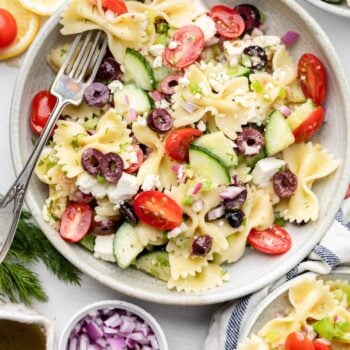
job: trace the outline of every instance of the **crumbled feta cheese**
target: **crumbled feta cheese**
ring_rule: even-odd
[[[200,81],[199,86],[202,92],[205,96],[208,96],[211,92],[211,91],[210,87],[206,84],[204,83],[206,82],[201,82]]]
[[[109,9],[108,8],[105,12],[105,16],[107,20],[112,21],[116,19],[116,14],[112,11]]]
[[[146,126],[147,124],[146,117],[144,117],[138,116],[137,121],[136,119],[136,124],[140,125],[141,126]]]
[[[251,34],[252,37],[254,38],[259,36],[263,36],[264,34],[265,33],[261,30],[257,28],[254,28]]]
[[[161,186],[160,180],[158,175],[149,174],[151,175],[147,175],[141,187],[143,191],[149,191],[155,188],[159,189]]]
[[[278,172],[281,167],[285,166],[286,162],[283,160],[278,159],[273,157],[269,157],[263,159],[256,163],[256,165],[252,173],[253,178],[253,182],[257,185],[261,187],[263,187],[267,186],[271,178]]]
[[[203,132],[205,132],[207,128],[206,124],[201,120],[200,120],[197,125],[197,129]]]
[[[245,46],[242,41],[233,42],[229,41],[224,41],[224,49],[228,56],[238,56],[242,54],[245,47]]]
[[[181,77],[179,80],[179,84],[183,87],[185,87],[189,85],[190,83],[189,79],[188,78],[184,76],[185,77]]]
[[[200,100],[201,98],[202,97],[200,93],[196,93],[195,95],[195,99]]]
[[[202,31],[204,35],[205,41],[207,42],[213,38],[216,34],[217,31],[215,22],[212,18],[205,14],[196,19],[194,22],[195,25],[199,27]]]
[[[161,56],[157,56],[154,60],[152,64],[152,67],[155,68],[161,68],[163,64],[163,57]]]
[[[108,194],[109,200],[113,203],[118,207],[121,203],[130,199],[137,194],[139,187],[136,176],[131,175],[123,172],[122,176],[119,181],[116,185],[109,185]]]
[[[177,42],[173,40],[172,39],[169,43],[168,48],[171,50],[175,50],[178,46]]]
[[[241,96],[239,96],[235,98],[236,103],[240,106],[246,108],[250,107],[249,106],[249,104],[247,100],[245,100],[247,99]]]
[[[165,46],[161,44],[157,44],[155,45],[151,45],[149,48],[149,53],[154,56],[157,57],[157,56],[161,56],[163,55],[165,50]]]
[[[157,101],[155,102],[156,108],[161,108],[166,109],[170,107],[170,103],[166,100],[164,99],[159,100],[161,101]]]
[[[265,48],[271,46],[276,46],[281,44],[281,38],[278,36],[268,36],[262,35],[264,36],[259,36],[255,37],[253,41],[259,46],[263,48]]]
[[[122,90],[124,86],[122,82],[118,80],[115,80],[111,82],[108,86],[108,87],[113,94],[117,91],[120,90]]]
[[[85,194],[92,194],[96,199],[100,199],[104,198],[107,194],[107,188],[106,184],[101,184],[97,181],[96,177],[94,177],[85,172],[78,176],[76,183],[77,187]]]
[[[103,261],[111,262],[115,262],[116,260],[113,252],[114,234],[110,235],[102,236],[96,236],[95,241],[94,250],[94,254],[95,258],[105,260]]]
[[[120,69],[124,74],[125,72],[125,68],[123,64],[120,65]]]

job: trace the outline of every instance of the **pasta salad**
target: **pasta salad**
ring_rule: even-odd
[[[289,290],[289,300],[291,308],[269,322],[261,329],[257,335],[253,335],[243,343],[238,346],[238,350],[271,350],[269,349],[290,350],[304,349],[313,350],[345,350],[350,348],[350,329],[349,296],[350,286],[348,282],[339,280],[333,281],[328,281],[318,280],[314,277],[308,277],[295,282]]]
[[[221,286],[229,277],[223,265],[234,263],[242,257],[248,244],[261,253],[276,255],[286,253],[292,245],[289,233],[283,227],[285,223],[304,224],[318,219],[318,200],[312,189],[314,182],[332,174],[340,163],[320,145],[310,140],[323,124],[325,113],[323,106],[326,96],[326,72],[320,60],[312,54],[304,54],[296,65],[288,51],[299,37],[297,33],[289,32],[282,37],[266,34],[262,14],[254,5],[240,5],[234,8],[218,5],[209,9],[200,1],[156,0],[143,2],[115,0],[72,0],[62,14],[62,34],[68,35],[96,29],[102,29],[108,36],[109,50],[102,63],[94,83],[86,89],[84,102],[78,107],[69,106],[64,110],[55,130],[36,167],[36,176],[49,187],[49,196],[43,207],[43,216],[66,241],[83,245],[99,259],[117,264],[122,268],[134,267],[166,282],[169,288],[187,292],[199,292]],[[55,98],[46,91],[41,91],[34,97],[30,122],[33,132],[39,136],[55,103]],[[69,42],[49,52],[48,62],[56,72],[61,66],[70,47]]]

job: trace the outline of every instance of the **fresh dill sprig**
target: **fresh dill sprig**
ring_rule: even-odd
[[[41,261],[46,265],[48,269],[64,282],[79,285],[80,283],[80,272],[72,265],[56,250],[38,227],[33,223],[31,215],[27,211],[23,211],[19,221],[14,241],[4,262],[0,266],[0,297],[5,298],[13,302],[22,302],[28,305],[32,304],[34,300],[43,302],[47,301],[47,296],[42,286],[38,275],[22,264],[31,263],[37,263]]]

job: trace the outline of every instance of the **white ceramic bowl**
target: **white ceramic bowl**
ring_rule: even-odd
[[[304,52],[313,52],[321,58],[328,70],[329,82],[327,105],[327,117],[330,121],[324,125],[316,140],[342,160],[342,165],[335,174],[323,181],[317,183],[314,188],[319,200],[319,221],[301,227],[293,226],[288,227],[293,239],[293,248],[282,256],[270,257],[247,249],[243,258],[236,263],[226,267],[232,278],[220,288],[197,294],[186,294],[168,290],[166,284],[136,270],[130,269],[123,271],[116,266],[96,259],[82,248],[63,241],[58,234],[42,217],[42,206],[47,196],[47,188],[36,179],[32,180],[27,197],[27,203],[36,220],[49,239],[62,254],[81,270],[102,283],[118,291],[134,297],[159,303],[189,305],[212,304],[240,297],[260,289],[285,274],[303,259],[321,239],[330,226],[345,194],[348,181],[350,153],[348,144],[350,125],[349,89],[346,84],[346,78],[334,49],[326,35],[315,21],[298,5],[293,0],[255,0],[255,5],[267,15],[268,33],[282,35],[288,30],[298,31],[302,38],[293,48],[292,53],[296,61]],[[56,47],[63,39],[59,32],[59,15],[55,14],[47,23],[33,44],[23,64],[13,97],[11,115],[11,144],[14,167],[18,174],[33,148],[32,137],[28,123],[28,118],[32,96],[38,91],[48,88],[55,77],[46,62],[46,57],[52,47]],[[225,0],[221,3],[236,5],[240,2]],[[210,6],[218,2],[211,0]]]
[[[32,325],[36,325],[40,327],[45,335],[46,341],[46,350],[56,350],[56,346],[54,330],[53,322],[46,318],[38,314],[38,313],[22,304],[0,304],[0,320],[6,320],[18,322],[24,324]]]
[[[338,5],[325,2],[321,0],[306,0],[306,1],[315,6],[321,9],[339,16],[348,17],[350,18],[350,8],[346,3],[347,0],[344,0],[342,4]]]
[[[303,274],[285,283],[277,288],[259,303],[255,308],[254,312],[249,316],[244,324],[242,324],[242,332],[240,335],[239,342],[241,342],[252,334],[257,334],[264,326],[268,322],[276,317],[281,310],[285,310],[291,306],[288,300],[288,291],[292,284],[299,280],[308,276],[316,275],[317,279],[330,280],[344,280],[350,282],[350,269],[342,267],[337,269],[329,275],[317,275],[311,272]]]
[[[161,328],[158,322],[147,312],[143,309],[133,304],[127,302],[119,301],[101,301],[87,306],[74,315],[68,322],[60,338],[58,350],[67,350],[67,345],[71,332],[75,325],[87,315],[91,312],[107,308],[115,308],[124,310],[129,311],[142,319],[150,326],[154,333],[158,341],[159,346],[159,350],[168,350],[168,345],[164,333]]]

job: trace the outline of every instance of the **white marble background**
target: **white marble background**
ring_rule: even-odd
[[[217,309],[219,305],[196,307],[180,307],[160,305],[134,300],[104,287],[88,277],[84,276],[82,286],[78,287],[68,286],[60,282],[46,270],[44,266],[39,265],[34,268],[40,275],[50,299],[48,303],[35,305],[37,310],[55,322],[56,332],[58,337],[69,318],[82,307],[92,302],[107,299],[119,299],[131,301],[143,307],[157,318],[164,330],[171,350],[198,350],[202,348],[212,313]],[[0,193],[4,193],[14,180],[14,176],[10,156],[8,125],[9,121],[10,102],[13,89],[19,70],[4,63],[0,63],[0,163],[2,167],[0,187]],[[348,78],[350,78],[350,47],[349,43],[350,27],[350,19],[342,18],[322,11],[308,4],[302,0],[297,0],[320,24],[329,36],[337,50],[344,65]]]

